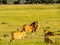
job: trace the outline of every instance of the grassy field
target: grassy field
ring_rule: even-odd
[[[41,4],[35,5],[37,4],[34,4],[30,5],[0,5],[0,37],[1,41],[0,39],[0,45],[60,45],[60,38],[57,38],[57,43],[55,44],[46,44],[43,39],[44,38],[41,38],[43,34],[44,36],[43,30],[47,27],[45,26],[49,26],[52,27],[48,30],[54,31],[56,31],[54,32],[60,31],[60,4],[56,4],[52,5],[51,4],[49,5]],[[39,21],[40,23],[40,27],[38,28],[36,33],[34,34],[36,35],[30,38],[27,38],[23,40],[18,40],[20,41],[16,40],[15,41],[10,43],[9,41],[11,38],[11,33],[12,31],[16,31],[17,28],[22,29],[22,26],[25,24],[29,24],[34,21]],[[8,35],[8,37],[4,38],[4,35]],[[47,21],[48,23],[49,24],[46,23]],[[60,32],[58,32],[59,34]],[[58,35],[58,37],[59,37],[59,36]]]

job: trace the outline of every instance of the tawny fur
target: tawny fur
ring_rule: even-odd
[[[44,41],[47,43],[56,43],[55,36],[55,32],[47,31],[49,30],[44,30],[44,34],[45,32],[44,37]]]
[[[28,24],[23,25],[23,30],[26,32],[32,32],[30,33],[36,32],[36,30],[38,27],[40,23],[37,21],[36,22],[32,22],[29,26]]]
[[[26,35],[27,34],[23,31],[16,31],[12,32],[12,40],[19,39],[24,39]]]

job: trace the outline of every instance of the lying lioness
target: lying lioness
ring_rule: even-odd
[[[12,40],[19,39],[24,39],[26,35],[25,31],[21,31],[23,30],[19,31],[14,31],[10,34],[12,34]]]

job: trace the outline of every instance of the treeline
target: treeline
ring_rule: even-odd
[[[0,4],[44,4],[42,3],[49,4],[60,3],[60,0],[0,0]]]

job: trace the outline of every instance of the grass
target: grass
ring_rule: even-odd
[[[53,45],[55,44],[48,44],[44,43],[43,39],[44,38],[40,39],[41,36],[39,35],[43,34],[42,35],[44,34],[43,31],[46,27],[46,26],[50,26],[51,28],[48,30],[54,31],[55,31],[55,32],[60,30],[60,5],[59,7],[60,4],[56,4],[52,5],[51,4],[49,5],[41,4],[35,5],[37,4],[33,5],[0,5],[0,36],[1,42],[0,40],[0,45],[9,45],[9,41],[11,38],[11,33],[12,31],[16,31],[17,28],[22,29],[22,26],[25,24],[29,24],[34,21],[39,21],[41,26],[38,28],[36,33],[34,34],[36,34],[34,39],[34,37],[33,36],[30,40],[30,38],[22,40],[17,41],[19,40],[15,40],[15,41],[10,43],[10,45]],[[57,42],[57,44],[56,45],[60,45],[60,42],[59,44],[60,40],[59,42],[60,39],[58,39]],[[6,33],[9,37],[5,38],[3,37]],[[48,24],[45,22],[50,22]],[[4,24],[1,23],[6,23]],[[60,33],[60,32],[59,31],[59,33]],[[59,36],[58,35],[58,37],[59,37]],[[40,37],[39,37],[39,36],[40,36]]]

